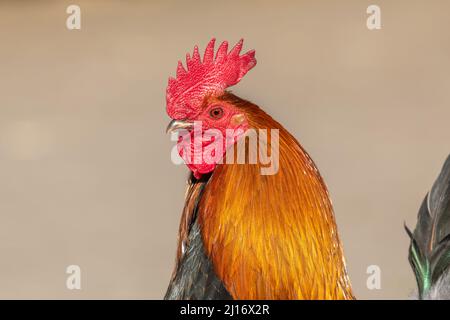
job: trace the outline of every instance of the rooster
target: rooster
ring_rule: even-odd
[[[170,78],[166,92],[167,112],[172,120],[166,130],[179,133],[177,145],[178,152],[191,171],[180,226],[175,268],[164,299],[354,299],[331,202],[327,188],[314,162],[296,139],[280,124],[256,105],[229,92],[227,88],[237,84],[247,72],[256,65],[255,50],[240,54],[244,43],[241,39],[229,52],[227,41],[223,42],[215,53],[215,39],[207,44],[202,60],[197,45],[192,56],[186,55],[186,69],[179,61],[176,78]],[[234,152],[237,144],[247,139],[246,133],[251,130],[277,132],[278,164],[273,174],[260,174],[265,164],[259,159],[254,163],[224,163],[223,159]],[[417,229],[411,236],[413,240],[412,251],[417,253],[418,259],[412,258],[417,270],[423,270],[431,251],[421,247],[423,232]],[[224,148],[214,149],[210,162],[195,150],[207,150],[215,141]],[[225,137],[230,129],[234,136],[222,140],[207,134],[211,129]],[[276,143],[271,135],[266,142],[266,147]],[[250,151],[247,144],[243,152]]]

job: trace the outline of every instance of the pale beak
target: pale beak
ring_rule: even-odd
[[[166,133],[170,133],[181,129],[189,130],[193,128],[194,124],[192,121],[186,120],[172,120],[169,124],[166,129]]]

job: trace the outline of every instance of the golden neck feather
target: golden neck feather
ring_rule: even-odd
[[[251,128],[260,129],[279,129],[279,172],[275,175],[261,175],[259,164],[232,164],[218,165],[204,188],[198,209],[198,218],[207,255],[212,259],[217,274],[233,297],[239,299],[352,299],[353,295],[346,270],[341,243],[339,239],[332,207],[327,189],[313,161],[292,135],[268,115],[256,106],[227,93],[224,98],[241,108],[246,116]]]

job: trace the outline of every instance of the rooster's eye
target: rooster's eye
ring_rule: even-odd
[[[218,119],[222,118],[223,114],[224,113],[222,108],[220,107],[214,107],[216,108],[212,108],[209,113],[212,119]]]

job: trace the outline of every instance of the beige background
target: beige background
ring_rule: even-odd
[[[259,65],[234,89],[235,93],[260,105],[288,128],[301,142],[316,161],[330,189],[356,295],[362,299],[406,298],[415,285],[407,259],[408,240],[403,229],[404,221],[413,226],[419,205],[450,150],[450,3],[446,1],[310,1],[221,1],[0,1],[0,298],[162,298],[173,267],[177,228],[183,201],[187,168],[171,164],[170,151],[173,144],[163,131],[169,119],[165,113],[165,87],[168,76],[174,74],[177,61],[197,43],[202,50],[212,36],[233,42],[244,36],[246,49],[256,48]],[[65,286],[65,268],[72,263],[82,267],[82,291],[68,291]],[[74,2],[82,8],[82,31],[70,31],[65,28],[66,7]],[[366,7],[374,2],[382,8],[382,30],[370,32],[366,27]],[[369,291],[366,287],[366,267],[373,264],[380,265],[382,273],[382,290]]]

